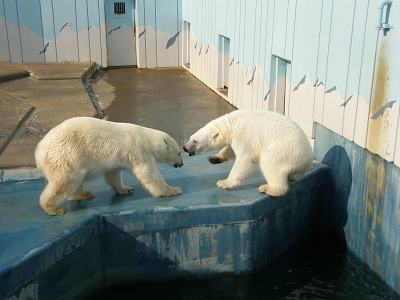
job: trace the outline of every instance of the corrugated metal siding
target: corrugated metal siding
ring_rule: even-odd
[[[224,35],[230,39],[229,70],[229,90],[227,100],[238,108],[269,109],[275,105],[268,104],[274,97],[274,82],[270,80],[272,54],[290,62],[286,75],[287,91],[285,98],[285,113],[299,124],[311,138],[313,133],[313,122],[317,121],[333,131],[399,165],[400,161],[400,151],[396,145],[398,130],[400,90],[393,79],[400,76],[395,66],[399,59],[394,52],[394,45],[400,40],[400,27],[395,25],[399,23],[400,0],[393,1],[389,22],[393,27],[385,36],[376,28],[378,16],[378,1],[318,0],[307,1],[289,0],[200,0],[183,0],[183,20],[189,22],[191,31],[190,71],[211,88],[217,91],[217,78],[218,68],[209,68],[207,62],[218,63],[218,35]],[[385,81],[385,93],[376,88],[383,84],[378,76],[384,77],[385,73],[389,79]],[[374,115],[380,108],[384,112],[375,119]],[[378,66],[383,64],[390,66],[384,71]],[[214,50],[206,53],[203,48],[210,48]]]
[[[105,4],[108,0],[0,0],[0,60],[16,63],[39,62],[86,61],[93,61],[104,67],[107,67],[107,52]],[[137,41],[138,63],[139,67],[176,67],[180,66],[182,0],[129,0],[133,3],[137,3],[135,13],[138,34]]]

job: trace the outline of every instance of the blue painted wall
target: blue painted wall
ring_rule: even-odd
[[[331,168],[335,191],[331,203],[326,207],[324,229],[337,229],[346,242],[349,249],[353,252],[392,287],[400,293],[400,194],[399,186],[400,178],[400,168],[378,156],[338,135],[321,125],[316,126],[315,157],[325,163]],[[336,228],[328,228],[334,224]],[[344,232],[341,231],[344,225]]]

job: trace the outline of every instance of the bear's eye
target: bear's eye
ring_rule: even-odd
[[[195,144],[199,142],[197,140],[193,140],[193,144],[194,142]]]

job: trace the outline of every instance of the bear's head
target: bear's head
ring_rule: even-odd
[[[183,146],[183,150],[189,154],[189,156],[195,155],[197,153],[202,153],[210,151],[225,146],[226,142],[222,135],[220,131],[209,123],[205,126],[192,135],[187,143]]]
[[[168,135],[165,135],[162,139],[164,140],[163,141],[162,145],[160,146],[166,150],[162,152],[159,152],[163,154],[158,156],[158,161],[166,164],[170,166],[175,168],[182,167],[183,165],[183,161],[181,155],[180,148],[179,146],[173,138]]]

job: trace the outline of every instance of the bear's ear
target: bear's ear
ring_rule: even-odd
[[[169,144],[167,139],[165,138],[163,138],[164,143],[168,146],[166,147],[169,147]]]
[[[216,139],[219,135],[219,133],[216,133],[212,135],[212,139]]]

